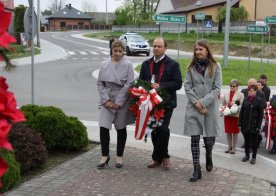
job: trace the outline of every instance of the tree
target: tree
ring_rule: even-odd
[[[131,7],[120,7],[115,10],[116,21],[115,19],[114,24],[117,25],[124,25],[131,24],[132,19],[131,14]]]
[[[14,22],[15,38],[16,38],[18,43],[20,43],[20,33],[23,32],[24,32],[24,27],[23,20],[26,9],[27,8],[23,5],[18,5],[20,6],[16,7],[14,13],[15,11]]]
[[[159,0],[124,0],[124,5],[118,8],[115,12],[116,18],[116,22],[115,20],[114,24],[129,24],[146,23],[153,22],[152,17],[154,13],[155,7],[158,1]]]
[[[89,0],[82,0],[82,4],[81,8],[82,6],[82,11],[85,12],[97,12],[97,6],[94,4]]]
[[[45,9],[45,10],[41,12],[41,15],[45,16],[49,16],[53,14],[51,10],[49,10]]]
[[[248,19],[249,14],[245,8],[243,7],[245,6],[242,6],[238,8],[231,8],[230,13],[230,20],[231,22],[240,21],[244,21]],[[226,16],[226,6],[222,6],[224,7],[220,7],[218,11],[218,15],[217,18],[219,22],[219,26],[218,31],[221,32],[222,32],[222,24],[225,20]]]
[[[66,0],[54,0],[56,1],[52,3],[50,7],[49,5],[49,10],[53,11],[52,12],[52,13],[56,13],[55,12],[64,8],[66,3]]]
[[[231,8],[230,13],[231,17],[229,18],[231,18],[231,22],[238,21],[244,21],[248,19],[248,15],[249,15],[247,11],[244,7],[245,6],[242,6],[238,8]],[[219,8],[218,16],[217,17],[219,21],[225,21],[226,13],[226,6],[222,6],[224,7]]]

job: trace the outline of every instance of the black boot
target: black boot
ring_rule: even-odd
[[[213,146],[205,146],[206,150],[206,169],[208,172],[212,171],[213,167],[212,156],[212,150]]]
[[[194,165],[194,169],[192,177],[190,178],[190,182],[195,182],[199,179],[201,179],[202,173],[201,174],[201,169],[200,165]]]

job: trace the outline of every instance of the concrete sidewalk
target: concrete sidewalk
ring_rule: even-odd
[[[214,148],[213,155],[214,168],[212,172],[206,172],[205,167],[205,153],[201,142],[201,153],[202,179],[194,183],[188,182],[193,170],[191,158],[190,145],[190,139],[186,137],[182,137],[171,135],[169,147],[169,151],[172,165],[169,171],[165,171],[161,168],[151,169],[147,169],[147,164],[151,162],[151,154],[152,146],[150,138],[147,143],[135,140],[133,134],[134,126],[128,127],[128,136],[124,158],[124,167],[120,169],[115,168],[116,142],[116,131],[111,129],[111,159],[106,169],[98,170],[96,166],[100,159],[101,151],[99,146],[23,184],[16,189],[7,193],[8,196],[55,195],[122,195],[128,196],[133,195],[188,195],[230,195],[234,196],[247,195],[259,195],[276,196],[276,166],[275,162],[266,160],[257,156],[257,161],[255,165],[252,165],[248,162],[244,163],[240,161],[244,153],[238,150],[234,155],[224,153],[225,146],[216,144]],[[96,123],[83,122],[87,127],[89,138],[94,141],[99,141],[99,130]]]

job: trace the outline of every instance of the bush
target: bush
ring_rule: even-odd
[[[68,131],[64,132],[64,133],[62,141],[60,148],[62,148],[66,147],[70,149],[77,150],[86,147],[89,143],[86,128],[76,117],[68,117],[66,125],[67,126],[66,129]]]
[[[48,150],[61,149],[73,149],[78,150],[84,148],[89,144],[87,135],[86,128],[77,118],[73,117],[67,117],[63,112],[63,111],[58,108],[51,106],[46,106],[26,105],[21,108],[25,115],[27,119],[27,123],[32,128],[40,133],[45,143]]]
[[[39,133],[36,132],[26,125],[19,123],[18,124],[14,124],[11,129],[9,135],[9,139],[13,147],[15,152],[16,160],[20,163],[21,171],[22,174],[27,172],[32,169],[37,168],[41,166],[46,163],[47,157],[47,152],[46,147]]]
[[[36,117],[36,115],[42,112],[46,112],[47,111],[55,113],[58,113],[62,115],[66,116],[62,110],[58,108],[51,106],[41,106],[29,104],[24,106],[23,106],[20,108],[25,115],[26,119],[27,119],[26,123],[31,127],[33,127],[33,122]]]
[[[18,162],[16,161],[14,153],[5,149],[1,149],[0,152],[0,157],[4,159],[8,165],[8,168],[2,178],[2,192],[5,192],[15,187],[20,180],[20,166]]]

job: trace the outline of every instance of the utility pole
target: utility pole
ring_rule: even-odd
[[[107,4],[107,0],[106,1],[106,25],[108,25],[108,13]]]
[[[37,47],[41,48],[40,47],[40,25],[41,27],[40,18],[40,0],[37,0],[37,23],[38,21],[37,30]]]
[[[227,0],[226,7],[226,12],[225,25],[225,29],[224,46],[224,66],[227,67],[228,65],[228,60],[229,44],[229,40],[230,24],[230,12],[231,6],[230,1],[232,0]]]

